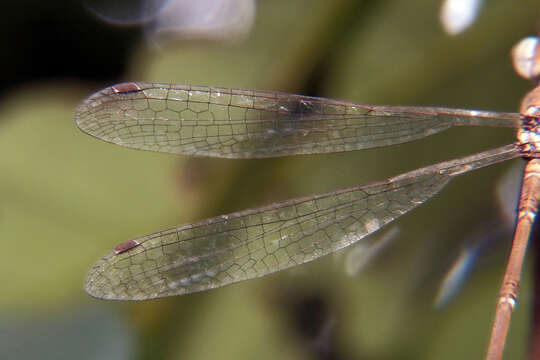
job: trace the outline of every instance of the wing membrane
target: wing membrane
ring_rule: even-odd
[[[340,152],[392,145],[411,141],[434,134],[456,125],[471,125],[517,127],[519,122],[519,114],[441,108],[377,106],[354,104],[322,98],[310,97],[277,92],[170,84],[140,83],[119,84],[102,90],[90,96],[77,108],[75,116],[76,123],[81,130],[102,140],[131,148],[178,154],[231,158],[259,158],[292,155]]]
[[[324,194],[296,199],[209,219],[201,222],[174,228],[128,241],[128,246],[118,246],[97,262],[86,277],[85,290],[91,295],[98,298],[122,300],[140,300],[184,294],[206,290],[262,276],[310,261],[353,244],[424,202],[438,192],[453,177],[475,169],[521,156],[516,146],[509,145],[493,150],[419,169],[381,182],[334,191]]]

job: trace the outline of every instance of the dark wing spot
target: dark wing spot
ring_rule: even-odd
[[[132,82],[127,82],[129,83],[122,83],[112,86],[112,91],[113,89],[114,93],[121,94],[136,92],[140,91],[141,89],[136,83]]]
[[[136,240],[132,239],[121,243],[116,246],[115,246],[113,250],[116,255],[118,255],[127,251],[140,245],[140,243]]]

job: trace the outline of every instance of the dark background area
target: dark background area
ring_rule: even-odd
[[[109,82],[120,78],[127,70],[130,55],[141,38],[142,33],[139,26],[114,26],[101,20],[88,11],[83,2],[77,1],[57,1],[45,2],[32,0],[22,4],[12,1],[2,3],[3,20],[0,25],[4,47],[3,55],[0,60],[2,69],[1,95],[5,95],[12,87],[30,82],[64,79],[74,79],[95,82]]]
[[[119,242],[180,224],[285,199],[382,179],[422,166],[487,149],[512,141],[514,134],[508,129],[455,129],[415,143],[354,153],[279,159],[235,161],[179,157],[123,149],[87,137],[78,131],[72,121],[74,107],[93,91],[121,80],[134,80],[269,89],[375,104],[424,105],[514,111],[531,85],[513,74],[509,53],[515,42],[538,31],[539,7],[536,1],[493,0],[483,4],[476,22],[462,34],[453,37],[444,33],[439,21],[440,1],[285,1],[258,1],[252,31],[244,37],[221,42],[195,38],[155,43],[142,26],[113,24],[97,17],[79,1],[9,2],[0,3],[2,44],[0,95],[0,266],[0,357],[8,359],[37,358],[50,359],[229,359],[248,358],[313,359],[429,359],[480,358],[484,354],[504,264],[508,238],[486,245],[462,291],[444,308],[437,310],[432,305],[442,278],[468,240],[490,232],[482,224],[502,224],[494,195],[501,178],[513,164],[499,165],[458,178],[432,200],[396,222],[400,233],[362,273],[349,277],[343,268],[348,251],[269,277],[195,295],[138,303],[119,303],[94,300],[82,292],[83,277],[94,261]],[[530,314],[530,278],[527,270],[508,342],[507,359],[523,358]]]

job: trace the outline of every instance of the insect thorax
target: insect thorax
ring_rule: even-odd
[[[540,158],[540,85],[527,94],[522,101],[520,108],[520,113],[522,114],[520,130],[518,130],[517,137],[521,150],[526,157],[536,158]]]

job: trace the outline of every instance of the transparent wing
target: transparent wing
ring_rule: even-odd
[[[123,300],[139,300],[185,294],[220,287],[233,283],[262,276],[310,261],[343,248],[359,240],[424,202],[435,194],[453,177],[468,171],[521,156],[515,145],[508,145],[497,149],[423,168],[380,182],[287,201],[260,208],[243,211],[210,219],[200,222],[174,228],[127,241],[119,245],[97,262],[90,271],[86,279],[85,290],[96,298]]]
[[[288,94],[277,92],[170,84],[138,83],[118,84],[104,89],[90,96],[78,106],[75,116],[76,123],[82,131],[105,141],[132,148],[179,154],[232,158],[259,158],[303,154],[312,154],[340,152],[392,145],[411,141],[428,136],[457,125],[519,127],[519,114],[440,108],[360,105],[327,99]]]

